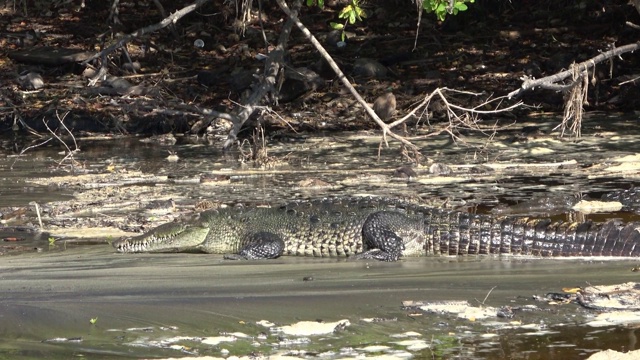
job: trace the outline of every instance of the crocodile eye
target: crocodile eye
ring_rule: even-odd
[[[321,220],[318,216],[314,215],[311,215],[309,218],[309,220],[310,222],[315,224],[316,223],[320,223],[321,221]]]

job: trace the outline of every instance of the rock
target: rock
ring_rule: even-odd
[[[294,69],[287,68],[285,72],[285,80],[281,88],[278,96],[280,101],[285,102],[292,101],[305,94],[315,90],[323,86],[326,81],[315,72],[307,68],[302,67]]]
[[[28,73],[18,77],[18,81],[22,89],[27,90],[36,90],[40,89],[44,87],[44,81],[41,75],[37,73],[33,72],[28,72]]]
[[[375,101],[373,105],[373,109],[378,116],[379,116],[382,121],[386,121],[390,119],[395,113],[396,109],[396,98],[394,94],[390,92],[382,95],[378,97]]]
[[[353,71],[354,76],[359,76],[369,78],[373,78],[380,79],[386,77],[387,72],[387,68],[377,61],[373,59],[361,58],[356,60],[354,64]]]

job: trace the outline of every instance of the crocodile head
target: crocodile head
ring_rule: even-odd
[[[142,235],[134,237],[122,238],[112,243],[118,252],[128,253],[137,252],[177,252],[195,249],[199,245],[203,243],[210,231],[209,228],[200,224],[183,224],[176,222],[172,222],[160,226]]]

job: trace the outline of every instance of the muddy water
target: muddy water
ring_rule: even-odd
[[[620,283],[634,280],[638,276],[628,271],[636,261],[578,261],[474,258],[470,259],[434,258],[408,259],[399,263],[371,263],[334,260],[286,258],[267,262],[225,262],[219,256],[179,254],[143,255],[118,255],[105,246],[32,256],[15,256],[4,258],[1,266],[2,318],[0,328],[3,338],[0,346],[2,353],[37,357],[41,355],[65,357],[71,354],[93,358],[111,355],[142,356],[180,356],[183,348],[171,349],[160,343],[174,337],[205,338],[238,331],[251,337],[216,346],[202,345],[188,338],[176,343],[200,354],[220,356],[223,347],[234,355],[248,355],[247,348],[271,352],[281,351],[278,335],[256,324],[260,319],[286,325],[302,320],[334,321],[347,318],[352,325],[341,331],[306,343],[290,345],[284,350],[307,349],[316,352],[340,351],[343,346],[361,349],[374,345],[387,345],[402,349],[392,335],[415,332],[415,337],[428,343],[433,348],[407,352],[419,357],[438,352],[444,357],[457,356],[468,358],[579,359],[601,348],[631,349],[635,346],[634,331],[623,327],[591,328],[583,324],[594,315],[572,304],[549,305],[532,301],[532,295],[558,291],[562,288],[590,283]],[[519,312],[514,319],[493,318],[481,320],[457,319],[455,315],[425,314],[417,316],[415,310],[402,310],[401,305],[404,300],[456,300],[483,301],[486,306],[534,306],[538,309]],[[262,332],[269,334],[265,340],[256,340]],[[379,322],[368,322],[373,317]]]
[[[534,301],[531,297],[587,284],[614,284],[637,280],[636,260],[551,260],[512,258],[438,258],[406,259],[398,263],[373,263],[331,259],[287,258],[262,262],[227,262],[217,256],[190,254],[115,254],[108,245],[65,246],[62,240],[49,248],[46,236],[23,240],[26,247],[39,247],[42,251],[0,257],[0,357],[49,358],[84,356],[88,358],[212,356],[217,357],[277,354],[308,358],[318,354],[328,358],[377,356],[482,359],[582,359],[599,349],[635,350],[635,330],[625,325],[594,327],[585,325],[596,315],[573,304],[550,304]],[[310,137],[270,141],[271,165],[262,171],[242,164],[240,152],[224,154],[209,146],[178,141],[173,147],[129,141],[79,141],[82,151],[76,157],[81,167],[58,166],[57,148],[36,149],[17,159],[9,156],[0,159],[1,205],[24,206],[30,211],[22,222],[35,224],[30,201],[58,210],[45,214],[45,231],[106,239],[107,227],[91,231],[70,221],[79,214],[66,208],[100,208],[81,215],[89,219],[106,219],[105,224],[128,221],[126,215],[133,214],[160,222],[190,211],[198,200],[266,202],[344,194],[416,196],[456,204],[495,206],[523,201],[537,194],[569,195],[579,193],[598,194],[618,188],[629,188],[638,176],[633,155],[640,150],[639,135],[625,130],[628,122],[617,119],[608,123],[611,129],[586,125],[583,141],[540,139],[513,143],[506,140],[514,134],[508,133],[494,144],[486,145],[484,139],[469,138],[467,144],[451,144],[445,137],[419,142],[425,156],[454,169],[451,175],[431,175],[426,167],[416,167],[419,177],[411,180],[391,177],[393,170],[404,163],[395,148],[377,157],[378,139],[363,133],[339,137]],[[427,301],[467,301],[473,306],[514,307],[514,318],[460,318],[451,314],[432,314],[416,309],[402,309],[403,300]],[[315,336],[286,335],[256,322],[266,320],[280,326],[306,321],[332,322],[347,319],[350,325],[334,333]],[[145,205],[153,200],[171,198],[178,204],[168,215],[148,214]],[[581,215],[590,218],[621,218],[638,220],[634,212]],[[327,186],[305,187],[299,181],[320,178]],[[127,183],[136,171],[153,177]],[[179,162],[167,162],[168,149],[179,153]],[[201,183],[201,177],[223,176],[224,181]],[[67,228],[54,225],[61,218],[68,220]],[[79,180],[86,174],[110,177]],[[482,164],[492,171],[471,171]]]

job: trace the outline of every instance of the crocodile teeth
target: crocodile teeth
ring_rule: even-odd
[[[134,252],[142,252],[146,250],[146,249],[149,245],[148,241],[138,242],[133,242],[129,240],[125,240],[127,241],[123,241],[120,245],[119,243],[116,251],[125,253]]]

